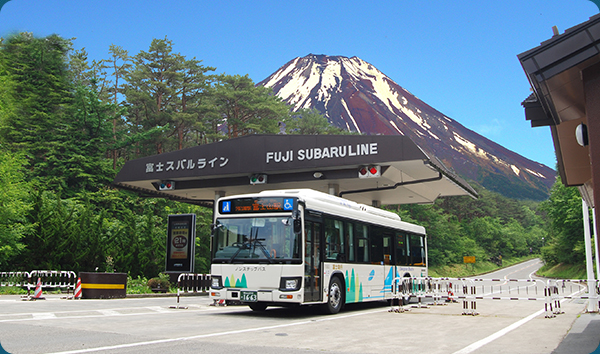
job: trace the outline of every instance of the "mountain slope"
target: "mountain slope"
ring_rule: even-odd
[[[478,183],[486,188],[514,198],[539,200],[546,199],[555,180],[556,172],[544,165],[528,159],[472,131],[423,102],[368,63],[356,57],[311,55],[295,58],[258,84],[269,87],[295,110],[302,108],[316,108],[335,126],[364,134],[407,135],[429,155],[437,158],[464,178]]]

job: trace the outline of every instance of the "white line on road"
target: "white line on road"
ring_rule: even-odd
[[[454,354],[468,354],[501,337],[513,330],[528,322],[546,311],[545,309],[542,309],[510,325],[487,337],[475,342],[468,346],[460,350],[453,353]],[[568,295],[573,296],[581,292],[581,290]],[[567,299],[562,299],[561,303],[565,301]]]
[[[191,336],[187,337],[173,338],[132,343],[111,346],[83,349],[79,350],[50,353],[51,354],[77,354],[104,351],[110,351],[127,348],[168,343],[182,341],[192,340],[220,336],[237,334],[261,331],[282,328],[302,325],[319,322],[329,321],[383,312],[387,312],[389,309],[385,309],[346,315],[333,316],[314,320],[301,321],[285,324],[261,327],[251,328],[240,330],[220,332]]]
[[[493,341],[503,336],[509,332],[515,329],[528,322],[534,318],[542,314],[546,310],[542,309],[535,313],[514,323],[511,325],[495,333],[472,344],[460,350],[453,353],[454,354],[467,354],[472,352]]]

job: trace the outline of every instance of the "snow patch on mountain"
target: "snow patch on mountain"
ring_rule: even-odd
[[[389,120],[389,122],[396,130],[400,135],[404,135],[404,134],[398,127],[393,120]]]
[[[520,169],[516,166],[514,165],[510,165],[511,168],[515,174],[515,175],[519,176],[520,172]]]
[[[527,172],[531,174],[540,178],[542,178],[546,179],[547,177],[544,175],[540,173],[529,169],[525,169]]]
[[[348,115],[352,121],[357,132],[361,133],[360,129],[349,108],[345,100],[341,100],[341,102],[346,111]]]

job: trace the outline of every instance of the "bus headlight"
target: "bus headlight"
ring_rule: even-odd
[[[299,289],[301,285],[301,277],[282,277],[280,281],[280,290],[283,291],[294,291],[299,290]]]
[[[214,276],[214,274],[211,278],[211,288],[216,289],[221,289],[222,287],[222,280],[221,276]]]

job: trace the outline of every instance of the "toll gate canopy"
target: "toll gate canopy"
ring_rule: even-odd
[[[249,135],[242,137],[128,161],[117,175],[113,183],[116,187],[132,190],[142,195],[167,198],[184,202],[210,206],[218,196],[253,193],[265,190],[308,188],[339,196],[368,205],[432,203],[439,197],[467,195],[476,198],[476,191],[434,157],[426,155],[415,143],[405,136],[315,135]]]

